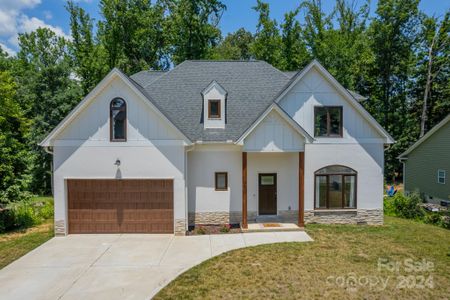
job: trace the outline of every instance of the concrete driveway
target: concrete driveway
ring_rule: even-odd
[[[70,235],[66,237],[56,237],[9,265],[0,271],[0,299],[149,299],[179,274],[197,264],[218,254],[234,249],[268,243],[285,242],[299,242],[312,241],[305,232],[265,232],[259,233],[232,234],[177,237],[170,235],[112,234],[104,235]]]

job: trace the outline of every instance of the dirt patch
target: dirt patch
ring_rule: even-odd
[[[11,232],[5,233],[0,235],[0,242],[2,242],[16,239],[28,234],[42,232],[48,232],[53,225],[51,222],[47,222],[30,228],[17,230]]]
[[[190,226],[187,235],[195,235],[216,234],[240,233],[242,232],[240,227],[239,224],[224,224],[220,225],[204,224],[206,225],[202,225]]]

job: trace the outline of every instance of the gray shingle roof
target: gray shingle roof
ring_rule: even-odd
[[[145,71],[132,75],[131,79],[141,86],[146,92],[149,98],[162,112],[172,122],[192,141],[236,141],[243,133],[273,101],[278,92],[291,80],[287,75],[263,61],[185,61],[170,71],[161,73],[162,72]],[[202,121],[203,104],[202,91],[214,80],[228,92],[226,103],[226,124],[225,129],[204,129]]]
[[[131,78],[137,83],[142,86],[148,85],[149,84],[158,78],[165,73],[167,72],[165,71],[142,71],[132,75]]]

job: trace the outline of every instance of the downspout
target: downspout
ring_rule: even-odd
[[[53,174],[53,158],[52,156],[52,160],[50,162],[51,180],[51,191],[53,198],[54,196],[54,186],[53,179],[54,181]],[[45,152],[53,156],[54,152],[53,154],[53,149],[54,148],[45,146],[46,147],[43,147]]]
[[[191,145],[186,147],[185,156],[185,166],[184,170],[185,174],[184,173],[185,181],[185,219],[186,221],[185,226],[185,230],[188,231],[189,221],[188,217],[189,212],[188,201],[188,152],[193,151],[195,147],[195,144]]]

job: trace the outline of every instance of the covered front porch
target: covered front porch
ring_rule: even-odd
[[[254,230],[258,229],[262,231],[269,230],[300,229],[304,227],[304,190],[305,168],[305,144],[313,141],[312,137],[297,123],[277,105],[273,105],[250,127],[238,141],[242,146],[242,215],[241,226],[243,230]]]
[[[290,152],[286,153],[276,152],[269,153],[247,152],[242,152],[242,216],[241,227],[243,231],[283,231],[302,230],[304,226],[304,160],[305,156],[304,152]]]

